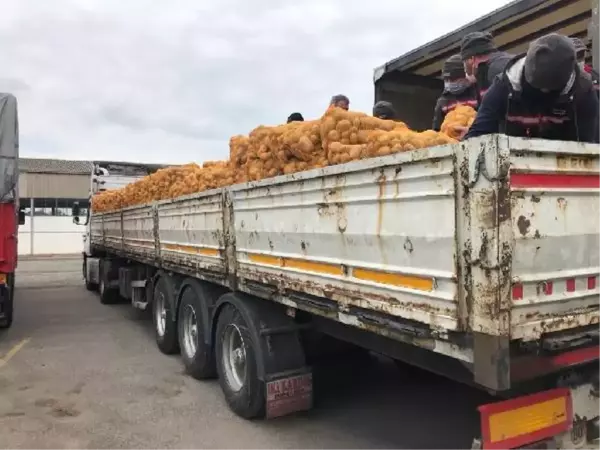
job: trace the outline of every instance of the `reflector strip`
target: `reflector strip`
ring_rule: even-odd
[[[587,284],[588,289],[592,290],[596,288],[596,277],[594,276],[592,277],[588,277]]]
[[[511,172],[510,177],[510,183],[512,188],[600,188],[600,177],[595,174],[570,174],[554,173],[550,174],[544,173],[531,173]]]
[[[351,278],[382,284],[391,285],[425,291],[433,291],[435,283],[434,279],[405,274],[393,273],[360,268],[353,268]],[[250,261],[255,263],[277,267],[295,269],[309,272],[322,273],[339,276],[343,276],[347,273],[340,265],[290,258],[267,255],[248,253],[247,256]]]
[[[573,278],[571,278],[566,280],[566,288],[567,292],[574,292],[575,290],[575,279]]]
[[[513,285],[512,290],[512,296],[513,300],[519,300],[523,299],[523,286],[521,283],[517,283]]]
[[[220,252],[219,249],[203,247],[199,247],[183,245],[175,244],[163,244],[161,247],[162,249],[181,252],[185,253],[196,254],[207,256],[220,256]]]
[[[353,274],[354,277],[362,280],[376,282],[376,283],[392,285],[420,290],[424,290],[429,291],[433,290],[434,282],[432,278],[424,278],[400,274],[389,273],[363,269],[354,269]]]
[[[560,388],[510,400],[480,406],[479,410],[481,417],[482,443],[484,449],[516,448],[555,436],[570,429],[572,422],[572,404],[569,388]]]

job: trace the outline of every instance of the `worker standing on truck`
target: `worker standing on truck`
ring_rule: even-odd
[[[508,63],[515,55],[499,51],[493,42],[492,34],[485,32],[475,32],[467,34],[462,40],[460,52],[466,74],[477,86],[478,100],[479,103],[492,84],[496,76],[502,73]]]
[[[397,114],[391,102],[383,101],[378,101],[373,108],[373,116],[380,119],[387,120],[397,120]]]
[[[598,120],[598,99],[593,91],[590,79],[582,73],[577,64],[575,49],[569,38],[558,34],[549,34],[538,39],[530,44],[527,54],[516,57],[510,62],[502,75],[498,77],[483,99],[474,122],[464,139],[488,134],[501,133],[514,136],[571,141],[596,142],[597,138],[596,132]]]
[[[330,103],[330,107],[337,107],[345,110],[349,110],[349,106],[350,102],[348,97],[342,94],[337,94],[339,95],[334,95],[331,99]]]
[[[477,109],[478,105],[478,98],[476,88],[472,81],[467,78],[462,60],[460,54],[456,54],[447,59],[443,66],[442,75],[444,82],[444,90],[442,94],[438,99],[434,111],[434,115],[432,129],[439,132],[442,124],[447,113],[461,105],[467,105]]]

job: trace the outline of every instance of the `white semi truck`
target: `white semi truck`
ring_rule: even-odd
[[[514,448],[550,439],[569,449],[597,436],[598,414],[600,187],[600,153],[597,145],[513,138],[495,135],[460,143],[382,157],[254,182],[100,214],[90,213],[83,271],[88,289],[98,289],[103,304],[124,296],[137,308],[152,308],[158,348],[168,354],[179,352],[188,373],[199,380],[218,376],[227,404],[244,418],[273,417],[312,407],[312,378],[304,352],[305,333],[317,332],[496,393],[499,402],[480,406],[481,434],[476,442],[485,448]],[[93,186],[108,186],[120,176],[96,163]]]

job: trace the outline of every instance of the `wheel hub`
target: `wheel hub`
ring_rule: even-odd
[[[230,386],[236,392],[242,389],[246,381],[246,363],[247,359],[245,342],[239,329],[235,324],[231,324],[225,329],[222,347],[222,354],[223,366],[225,370],[225,375]]]

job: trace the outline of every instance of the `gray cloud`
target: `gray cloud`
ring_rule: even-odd
[[[374,5],[358,0],[306,0],[300,3],[266,0],[202,2],[195,0],[176,0],[169,3],[146,0],[55,0],[5,0],[0,21],[0,90],[13,91],[19,98],[22,154],[34,156],[76,158],[106,158],[156,162],[184,162],[227,157],[229,136],[248,132],[257,125],[282,123],[291,111],[300,111],[307,118],[320,116],[332,94],[343,92],[350,97],[352,109],[370,111],[373,97],[372,74],[373,68],[508,2],[496,0],[478,4],[464,1],[424,0],[381,0]]]

